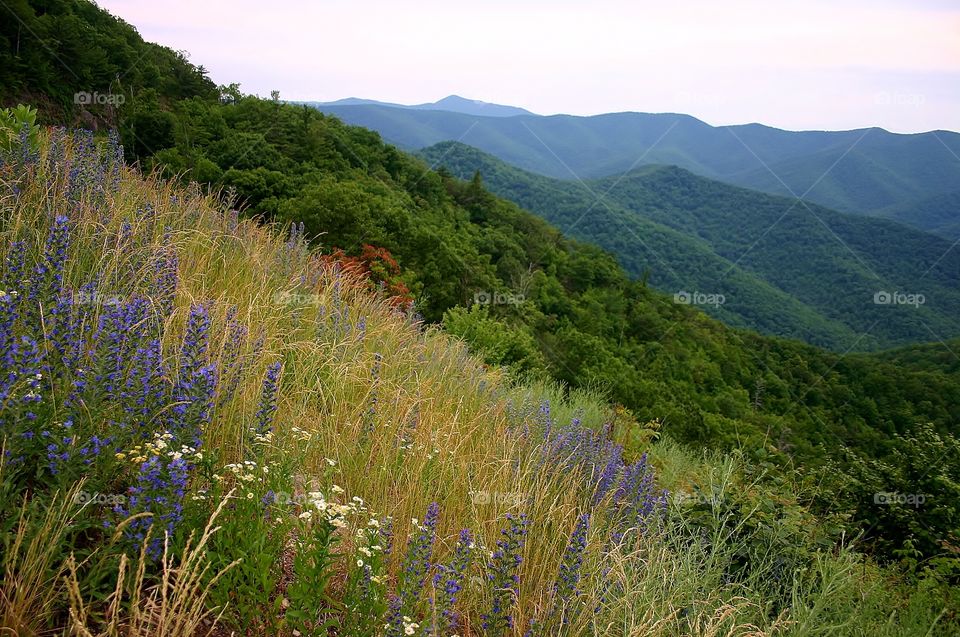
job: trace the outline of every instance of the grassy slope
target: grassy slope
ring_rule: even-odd
[[[304,482],[327,492],[333,482],[365,500],[371,511],[394,516],[396,537],[403,539],[431,500],[441,503],[437,559],[448,557],[458,528],[471,526],[485,545],[492,546],[503,512],[522,509],[533,519],[523,556],[515,616],[518,636],[533,616],[544,617],[566,539],[578,512],[591,507],[581,474],[543,465],[539,441],[522,436],[523,427],[535,427],[540,400],[550,398],[557,423],[577,416],[598,429],[612,414],[587,395],[563,403],[549,387],[512,387],[498,371],[487,369],[447,336],[410,323],[352,278],[324,265],[297,242],[286,242],[248,221],[236,222],[211,199],[123,169],[118,188],[103,195],[84,187],[80,196],[68,197],[65,164],[49,174],[46,147],[33,176],[6,172],[1,196],[5,258],[13,236],[37,247],[50,224],[49,209],[69,209],[73,232],[63,283],[72,288],[98,275],[102,292],[127,298],[153,277],[148,260],[161,245],[175,250],[180,260],[175,308],[164,329],[164,358],[174,364],[189,304],[206,301],[212,318],[211,359],[220,359],[229,308],[254,335],[262,335],[262,350],[249,343],[243,348],[249,365],[234,398],[215,411],[203,434],[205,447],[218,465],[243,458],[245,434],[258,403],[260,371],[272,360],[284,362],[273,439],[267,459],[298,457]],[[698,499],[674,501],[664,530],[610,551],[601,529],[608,503],[596,507],[583,568],[583,597],[564,634],[796,634],[923,634],[938,612],[931,596],[904,597],[876,568],[845,548],[837,554],[816,550],[817,526],[788,489],[760,485],[736,459],[699,458],[666,441],[651,447],[666,488],[704,491],[733,506],[707,513],[710,524],[695,523]],[[3,623],[27,634],[46,625],[66,623],[60,580],[59,561],[72,546],[50,543],[67,535],[23,530],[28,546],[54,549],[40,556],[6,549],[4,586]],[[183,617],[200,599],[195,589],[181,590],[185,606],[178,609],[149,590],[149,572],[141,591],[157,604],[152,610],[120,604],[119,624],[140,617],[131,634],[191,634],[194,623]],[[490,604],[489,589],[470,578],[462,596],[466,635],[482,634],[478,614]],[[103,597],[77,584],[72,625],[85,624],[96,633]],[[773,580],[783,555],[770,555],[770,546],[781,544],[809,569],[788,574],[786,589]],[[73,423],[76,436],[110,433],[108,421],[94,411]],[[775,524],[743,497],[753,491],[776,497]],[[334,577],[334,594],[355,560],[347,532]],[[67,388],[54,385],[43,401],[57,409]],[[353,330],[331,326],[331,313],[352,317]],[[750,567],[730,581],[730,568],[748,554]],[[116,489],[136,469],[122,467],[111,478]],[[264,632],[269,610],[243,628]],[[110,513],[89,505],[79,512],[96,520]],[[390,586],[398,574],[400,550],[389,561]],[[377,379],[370,375],[376,352],[384,358]],[[283,292],[294,292],[304,303],[278,302]],[[375,427],[366,428],[369,405],[375,404]],[[93,489],[99,462],[85,471]],[[240,594],[233,603],[240,608],[256,602]],[[232,512],[227,508],[218,523],[229,529]],[[472,497],[475,490],[495,494],[488,502]],[[198,475],[190,484],[192,494],[206,485]],[[74,145],[66,143],[65,154],[80,162]],[[280,556],[268,556],[267,564],[279,569]],[[42,576],[27,582],[28,565]],[[103,554],[115,550],[108,542],[97,549]],[[776,541],[761,534],[778,528]],[[32,497],[48,497],[38,485]],[[891,606],[901,610],[888,621]]]
[[[960,299],[955,288],[958,260],[947,241],[892,224],[845,215],[814,206],[809,209],[781,199],[705,180],[679,168],[645,167],[622,176],[577,183],[555,180],[521,171],[466,145],[445,143],[421,152],[429,163],[448,167],[463,179],[479,170],[492,191],[536,212],[566,232],[615,252],[627,270],[638,276],[649,270],[651,283],[667,291],[723,292],[728,303],[710,312],[728,322],[845,351],[870,349],[929,338],[928,328],[948,338],[960,329],[953,318]],[[930,303],[914,312],[873,305],[872,294],[880,290],[912,290],[925,294]]]

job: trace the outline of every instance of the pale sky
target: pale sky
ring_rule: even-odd
[[[583,115],[622,111],[689,113],[713,125],[757,122],[788,129],[844,129],[878,126],[900,133],[941,129],[960,131],[960,0],[594,0],[586,3],[567,0],[428,0],[411,2],[402,0],[98,0],[98,4],[135,26],[144,38],[189,53],[192,62],[203,65],[217,84],[240,82],[242,91],[266,96],[276,88],[283,99],[330,101],[351,96],[410,104],[434,101],[450,94],[523,107],[540,114],[567,113]]]

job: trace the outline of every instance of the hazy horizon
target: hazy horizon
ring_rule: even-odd
[[[960,132],[960,7],[945,0],[912,2],[853,0],[834,2],[815,0],[800,5],[741,0],[720,5],[700,0],[669,8],[650,3],[606,0],[584,7],[575,2],[548,3],[536,0],[518,6],[498,0],[479,6],[472,3],[427,1],[411,7],[379,1],[369,3],[280,1],[266,5],[245,0],[192,3],[185,0],[151,3],[128,0],[103,0],[98,4],[135,26],[145,39],[189,53],[192,62],[203,65],[217,84],[240,83],[242,91],[267,96],[273,89],[290,101],[331,101],[352,97],[404,104],[429,103],[449,95],[524,108],[538,114],[592,115],[622,111],[684,113],[714,125],[758,123],[791,130],[844,130],[877,126],[900,134],[942,129]]]

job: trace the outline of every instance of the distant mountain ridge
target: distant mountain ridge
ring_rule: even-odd
[[[536,116],[531,112],[522,108],[469,99],[456,95],[450,95],[436,102],[413,105],[407,105],[353,97],[343,99],[330,102],[317,102],[305,101],[296,103],[310,105],[324,111],[323,107],[364,106],[377,106],[402,109],[436,111],[446,111],[476,116],[491,117],[511,117],[523,115]]]
[[[724,302],[702,308],[727,323],[839,350],[870,350],[929,339],[932,332],[946,338],[960,334],[960,288],[960,256],[947,240],[883,219],[866,218],[724,184],[673,166],[642,166],[623,175],[577,182],[548,178],[512,167],[495,157],[461,143],[445,142],[419,152],[431,166],[446,168],[456,176],[467,179],[479,172],[485,187],[546,219],[569,236],[592,242],[616,254],[625,269],[664,291],[723,295]],[[924,295],[924,302],[917,307],[891,306],[875,302],[875,293],[905,292]]]
[[[411,151],[455,139],[491,154],[519,168],[555,178],[573,180],[618,175],[644,164],[675,165],[709,178],[773,194],[800,197],[840,211],[883,216],[882,210],[904,210],[897,220],[929,232],[952,227],[951,220],[939,218],[936,227],[929,227],[924,201],[960,190],[960,134],[943,130],[905,135],[874,128],[846,131],[786,131],[758,124],[714,127],[689,115],[624,112],[585,117],[568,115],[492,117],[478,112],[410,108],[371,103],[313,105],[352,124],[376,130],[387,140]]]

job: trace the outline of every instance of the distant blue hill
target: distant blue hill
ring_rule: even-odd
[[[468,115],[488,117],[512,117],[522,115],[535,115],[526,109],[474,100],[455,95],[450,95],[436,102],[413,105],[406,105],[352,97],[330,102],[300,102],[326,111],[325,107],[333,107],[371,105],[394,108],[414,110],[445,111]]]

